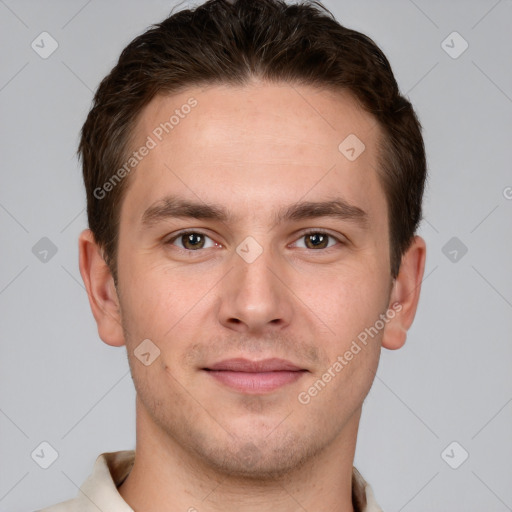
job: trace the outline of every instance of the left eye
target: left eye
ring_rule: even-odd
[[[333,236],[323,232],[312,232],[304,235],[294,244],[295,246],[308,249],[325,249],[332,246],[336,244],[337,240]]]
[[[174,245],[186,250],[196,250],[208,248],[213,247],[217,245],[211,238],[206,235],[202,233],[196,232],[186,232],[182,233],[168,241],[169,244]]]

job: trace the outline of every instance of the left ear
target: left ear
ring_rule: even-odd
[[[418,305],[426,258],[426,244],[423,238],[415,236],[411,245],[402,257],[399,273],[394,282],[390,297],[389,308],[395,310],[395,316],[387,324],[385,328],[382,340],[382,347],[393,350],[402,347],[406,341],[407,333],[414,319]]]

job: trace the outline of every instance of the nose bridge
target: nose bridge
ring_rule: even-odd
[[[282,327],[290,322],[292,311],[289,294],[281,281],[277,276],[283,267],[278,257],[275,257],[270,249],[259,248],[250,240],[239,245],[236,254],[233,254],[233,265],[221,294],[220,320],[224,325],[237,330],[254,331]]]
[[[273,297],[276,293],[276,283],[273,282],[275,278],[269,268],[271,263],[268,256],[261,254],[254,262],[240,261],[236,261],[235,265],[235,273],[238,280],[238,299],[240,303],[244,303],[248,305],[252,304],[256,306]]]

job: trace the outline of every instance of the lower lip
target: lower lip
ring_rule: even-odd
[[[291,371],[251,372],[224,371],[214,370],[208,370],[207,373],[225,385],[243,393],[254,394],[270,392],[283,386],[294,382],[301,378],[305,371]]]

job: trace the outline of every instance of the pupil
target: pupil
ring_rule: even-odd
[[[321,246],[325,246],[325,243],[327,239],[327,236],[317,233],[309,235],[308,234],[308,239],[313,248],[317,248]]]
[[[202,238],[202,235],[195,233],[191,233],[183,236],[183,245],[188,248],[197,248],[202,246],[204,242]]]

